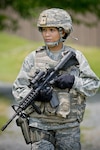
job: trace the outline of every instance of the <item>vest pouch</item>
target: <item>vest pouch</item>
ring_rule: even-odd
[[[57,106],[56,108],[52,107],[50,103],[46,103],[45,105],[45,109],[44,114],[48,116],[55,116],[56,114]]]
[[[66,118],[66,117],[70,112],[70,100],[71,102],[70,98],[70,94],[64,91],[65,92],[59,92],[58,95],[59,100],[59,104],[58,108],[56,112],[57,116],[61,117]]]

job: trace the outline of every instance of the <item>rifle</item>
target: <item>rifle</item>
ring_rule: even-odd
[[[58,64],[52,69],[50,70],[52,71],[48,70],[46,71],[48,72],[42,71],[40,71],[36,72],[34,77],[32,81],[31,80],[31,85],[33,85],[33,88],[32,89],[24,99],[20,102],[18,106],[14,105],[11,107],[14,109],[15,113],[9,121],[8,119],[8,122],[0,129],[3,131],[5,130],[7,126],[11,123],[16,116],[19,116],[24,118],[25,117],[25,113],[22,112],[30,105],[32,105],[32,106],[38,114],[41,114],[41,111],[37,105],[35,105],[35,101],[38,95],[40,90],[47,86],[48,86],[48,85],[52,79],[54,79],[59,72],[61,70],[65,68],[66,69],[71,66],[73,65],[77,65],[79,64],[76,58],[76,56],[74,52],[72,51],[68,51],[62,58]],[[59,102],[56,98],[55,100],[55,95],[53,95],[54,99],[53,97],[50,101],[52,107],[57,107],[59,104]],[[17,109],[14,107],[18,107]],[[39,81],[39,85],[38,83]]]

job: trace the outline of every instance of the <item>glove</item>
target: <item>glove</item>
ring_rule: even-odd
[[[36,100],[37,101],[45,102],[49,102],[51,100],[52,96],[52,88],[50,87],[45,87],[44,89],[40,90],[39,94]]]
[[[64,74],[60,76],[54,80],[54,85],[53,83],[54,86],[59,88],[62,89],[67,89],[65,88],[71,89],[74,83],[75,78],[74,75],[66,74]]]

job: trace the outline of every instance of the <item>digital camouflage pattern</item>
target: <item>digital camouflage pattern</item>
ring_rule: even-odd
[[[33,125],[32,126],[46,130],[50,130],[52,129],[59,128],[70,127],[70,124],[67,123],[75,122],[75,127],[77,121],[80,122],[82,121],[85,109],[86,103],[86,97],[89,96],[93,96],[97,91],[100,85],[100,83],[99,79],[91,69],[82,53],[77,50],[74,50],[76,54],[76,57],[79,63],[79,66],[73,66],[71,67],[67,70],[60,72],[62,73],[66,72],[71,74],[75,76],[75,81],[73,87],[68,94],[67,90],[62,90],[55,88],[54,89],[54,90],[57,94],[60,104],[57,108],[52,108],[50,104],[46,103],[36,102],[36,104],[41,110],[42,114],[40,115],[33,111],[34,110],[30,107],[25,111],[30,114],[32,118],[32,122],[29,122]],[[57,62],[49,57],[53,57],[48,52],[46,48],[47,47],[42,47],[37,53],[33,52],[27,56],[23,64],[19,74],[16,80],[13,85],[13,94],[17,101],[21,101],[30,91],[31,90],[28,85],[29,85],[34,73],[37,69],[38,68],[44,70],[48,67],[52,67],[56,65],[59,61],[61,59],[62,53],[59,53],[61,54],[54,57],[58,57],[58,58]],[[61,51],[63,52],[64,51],[73,50],[73,49],[65,45]],[[69,97],[68,95],[69,93],[71,98],[72,99],[67,100],[65,99]],[[65,103],[66,105],[66,110],[65,107]],[[58,115],[61,114],[63,115]]]
[[[33,144],[33,150],[70,150],[81,150],[80,139],[80,122],[82,122],[85,110],[86,104],[86,99],[87,97],[95,95],[100,86],[100,81],[99,79],[92,70],[83,54],[79,51],[67,46],[63,45],[63,47],[60,52],[54,53],[50,51],[46,46],[44,46],[35,51],[31,52],[25,59],[23,63],[22,67],[13,85],[13,89],[12,91],[15,98],[17,102],[22,101],[25,96],[29,93],[31,89],[30,85],[30,81],[34,75],[37,69],[46,70],[46,68],[50,68],[56,66],[59,62],[63,56],[64,52],[70,51],[74,51],[76,55],[79,65],[75,66],[75,65],[68,68],[60,71],[60,74],[67,73],[75,76],[74,85],[70,91],[67,89],[63,90],[56,88],[52,88],[56,94],[59,101],[59,106],[56,108],[52,108],[49,102],[36,102],[36,104],[41,110],[42,114],[37,114],[31,106],[26,109],[26,113],[30,115],[29,125],[31,129],[31,137]],[[38,28],[45,27],[52,27],[63,28],[68,36],[72,30],[72,23],[70,15],[65,11],[61,9],[56,9],[54,8],[46,10],[41,13],[37,24]]]
[[[31,107],[27,108],[26,112],[29,114],[30,112],[30,127],[34,127],[39,129],[43,131],[48,131],[48,132],[52,130],[56,132],[55,133],[59,130],[61,131],[63,129],[67,130],[67,132],[62,132],[62,134],[56,134],[56,139],[57,140],[59,149],[57,147],[57,150],[72,150],[74,146],[74,150],[81,150],[80,145],[80,139],[77,143],[76,141],[77,137],[80,137],[80,132],[76,132],[74,133],[75,130],[69,130],[73,127],[73,129],[77,127],[79,131],[79,125],[83,118],[84,113],[86,104],[86,97],[91,96],[93,96],[97,91],[100,86],[100,82],[99,79],[91,69],[82,53],[77,50],[75,50],[77,60],[79,61],[79,66],[75,66],[71,67],[67,70],[66,69],[66,73],[70,73],[69,72],[75,76],[75,81],[73,87],[70,91],[71,100],[69,105],[69,101],[67,104],[66,98],[67,90],[62,91],[58,91],[59,102],[60,100],[59,110],[63,111],[63,115],[61,116],[57,115],[56,110],[57,109],[52,109],[52,108],[49,103],[43,104],[41,102],[37,102],[36,105],[38,105],[43,113],[41,115],[37,114]],[[18,76],[13,85],[13,94],[16,100],[20,102],[30,91],[31,90],[28,85],[34,74],[34,73],[38,67],[42,69],[44,69],[48,66],[56,65],[60,59],[61,57],[60,55],[54,56],[54,60],[50,58],[52,57],[53,59],[53,54],[49,54],[45,48],[46,47],[42,47],[39,52],[33,52],[31,53],[26,57]],[[52,143],[49,142],[44,140],[41,140],[33,144],[33,150],[39,150],[42,148],[41,147],[45,150],[48,148],[48,150],[54,150],[53,147]],[[64,109],[64,112],[63,109],[64,105],[62,105],[62,100],[69,107],[70,111],[66,114],[67,110]],[[70,50],[71,48],[64,46],[62,50],[62,52],[65,50]],[[71,134],[67,134],[68,130]],[[74,135],[73,138],[69,135]],[[59,93],[63,93],[62,96]],[[57,89],[53,89],[56,90],[57,93]],[[63,140],[60,139],[62,138]]]
[[[79,127],[73,127],[75,128],[66,129],[56,130],[45,132],[37,129],[37,131],[36,129],[34,134],[32,134],[36,137],[34,137],[35,141],[33,144],[33,149],[31,150],[81,150],[80,139],[80,131]],[[72,132],[75,135],[73,136],[72,137]]]
[[[70,34],[70,33],[72,30],[72,21],[70,16],[67,12],[62,9],[58,9],[52,8],[53,9],[49,9],[42,12],[39,17],[37,25],[39,27],[57,27],[57,28],[61,27],[66,30],[64,31],[69,34]]]

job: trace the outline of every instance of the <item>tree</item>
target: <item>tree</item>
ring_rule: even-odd
[[[85,15],[89,12],[97,17],[97,22],[100,18],[100,0],[68,0],[54,0],[56,1],[48,0],[30,0],[0,0],[0,10],[5,10],[8,6],[12,7],[15,11],[19,13],[20,16],[24,18],[28,18],[37,17],[37,16],[40,12],[42,9],[47,8],[55,7],[62,8],[70,12],[73,19],[73,22],[80,23],[84,22],[82,20],[77,18],[77,14],[80,14]],[[15,20],[12,18],[8,16],[3,13],[1,13],[0,16],[0,29],[7,27],[7,24],[5,20],[10,20],[12,24],[12,26],[17,24],[17,20]],[[88,24],[90,23],[86,22],[84,23]]]

